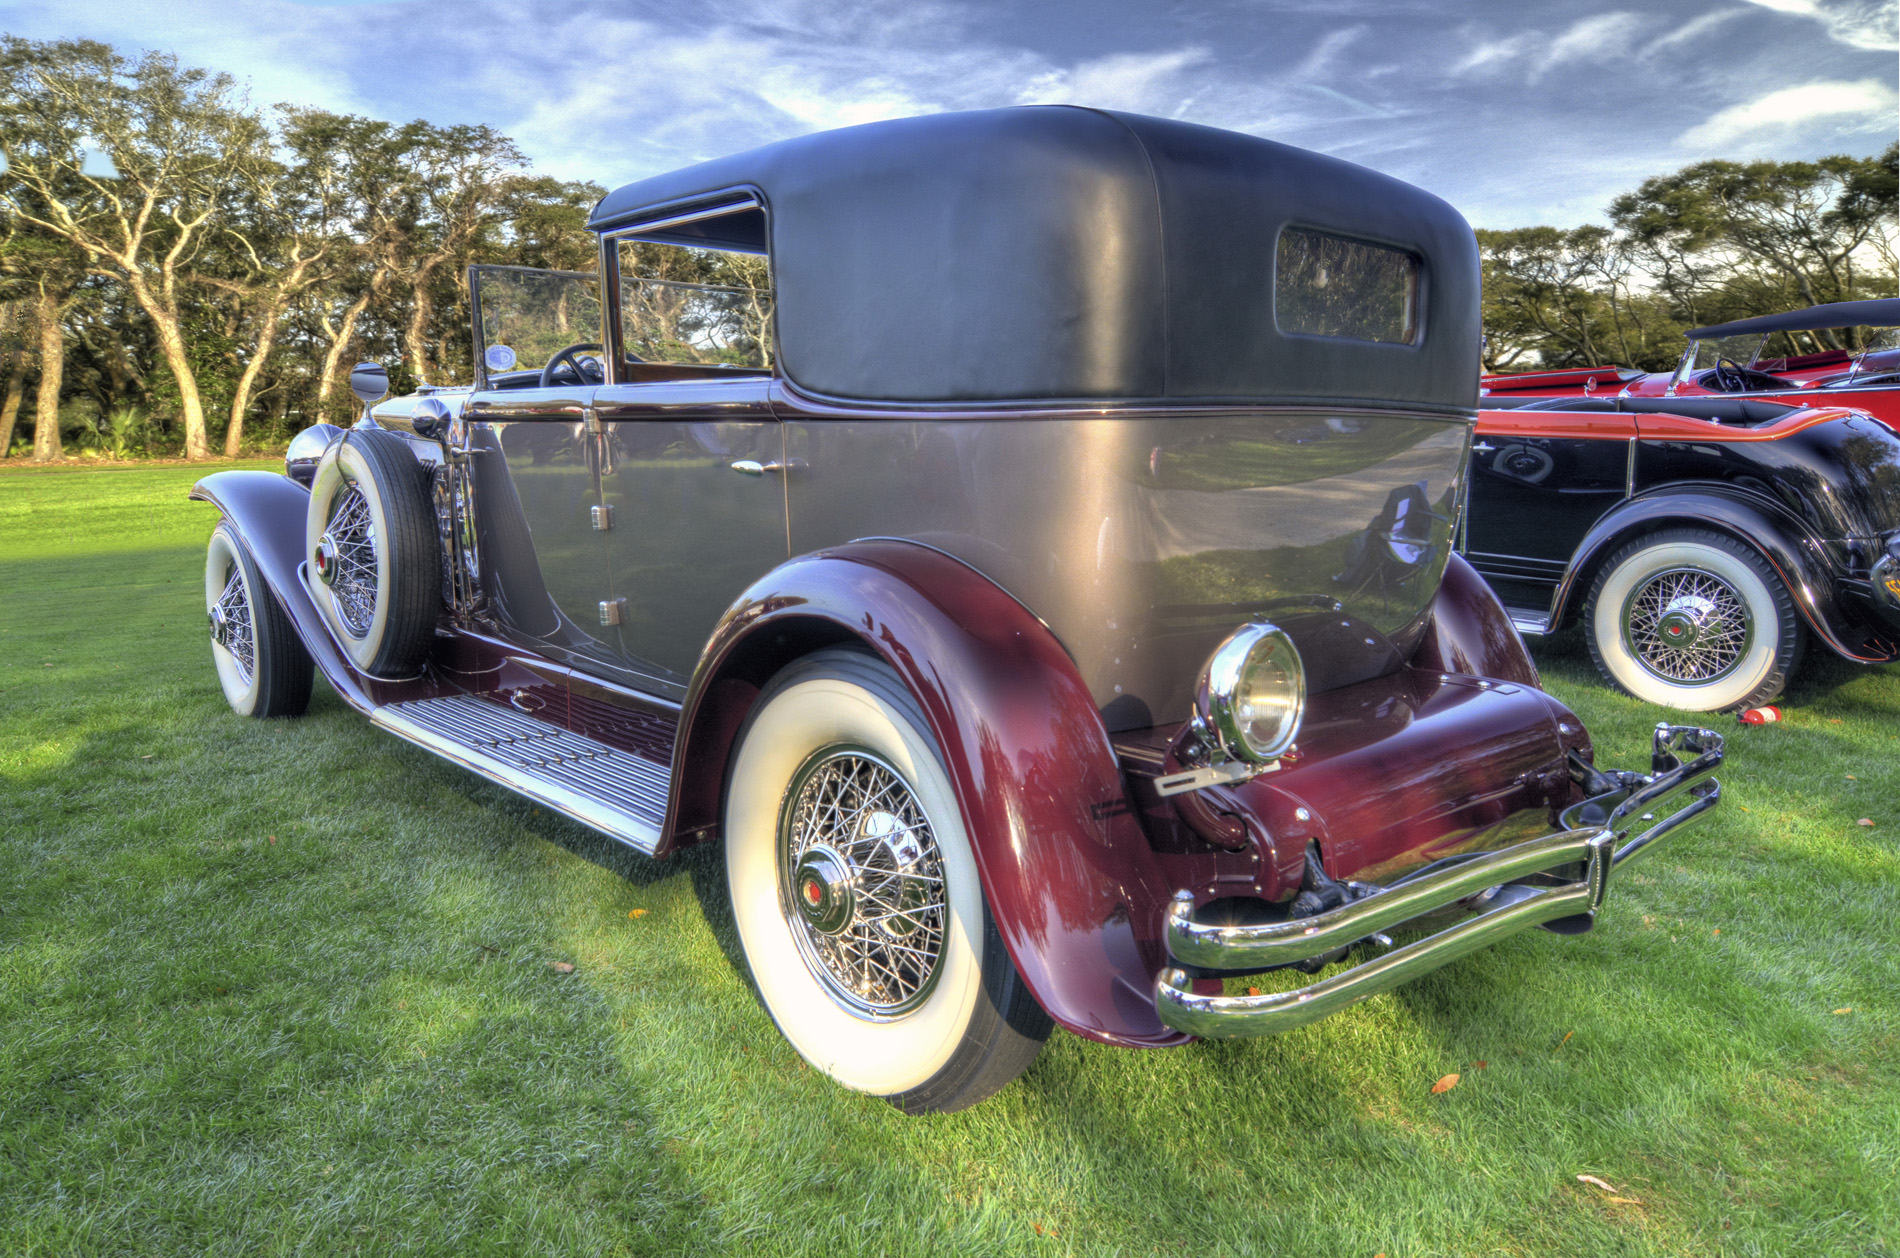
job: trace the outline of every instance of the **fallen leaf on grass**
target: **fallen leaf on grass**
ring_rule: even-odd
[[[630,919],[636,919],[645,915],[649,911],[642,908],[637,908],[630,911],[628,915]]]
[[[1630,1197],[1616,1196],[1610,1196],[1607,1200],[1612,1203],[1644,1205],[1640,1199]]]
[[[1857,826],[1872,828],[1876,824],[1871,818],[1862,818],[1857,821]]]
[[[1718,935],[1721,933],[1720,928],[1714,928],[1711,935]]]
[[[1250,986],[1247,991],[1247,995],[1250,997],[1258,997],[1261,993],[1259,988]]]
[[[275,834],[267,836],[269,844],[274,845],[277,841]]]
[[[1602,1179],[1588,1174],[1577,1174],[1577,1181],[1599,1187],[1607,1193],[1615,1194],[1618,1190],[1613,1185]]]
[[[1841,718],[1829,718],[1827,723],[1834,724],[1842,723]]]
[[[142,760],[150,760],[154,758],[154,755],[143,755],[139,757]]]
[[[1556,1051],[1560,1051],[1574,1035],[1574,1030],[1567,1032],[1566,1033],[1560,1042]]]
[[[1485,1070],[1488,1066],[1488,1061],[1480,1060],[1473,1063],[1471,1068],[1475,1070]]]
[[[1458,1084],[1461,1076],[1457,1073],[1451,1073],[1442,1077],[1433,1084],[1431,1090],[1432,1094],[1441,1094],[1450,1090]]]
[[[575,966],[571,963],[563,961],[550,962],[551,967],[556,973],[563,974],[569,974],[574,972]]]
[[[1853,1007],[1844,1007],[1830,1011],[1835,1015],[1846,1015],[1854,1012]]]
[[[1851,774],[1844,775],[1846,781],[1856,781],[1857,777]]]

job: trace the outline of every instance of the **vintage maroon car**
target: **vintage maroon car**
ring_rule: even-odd
[[[1345,163],[1252,137],[1149,118],[1054,106],[907,119],[805,137],[622,187],[597,205],[598,274],[474,269],[477,384],[382,402],[351,430],[314,429],[292,444],[287,473],[219,472],[193,491],[221,511],[206,571],[213,658],[231,706],[254,717],[300,713],[316,669],[377,726],[656,857],[702,841],[723,845],[733,919],[763,1005],[799,1052],[836,1080],[914,1111],[956,1109],[989,1095],[1027,1067],[1054,1023],[1107,1044],[1153,1046],[1295,1028],[1533,925],[1568,934],[1590,927],[1614,871],[1717,803],[1721,738],[1693,727],[1659,727],[1647,773],[1601,771],[1578,718],[1546,694],[1501,606],[1452,547],[1473,425],[1478,338],[1477,248],[1461,216],[1417,189]],[[1375,953],[1296,990],[1225,995],[1226,978],[1291,966],[1314,974],[1362,944]],[[381,369],[365,364],[358,396],[381,396]]]
[[[1900,431],[1900,299],[1878,299],[1826,304],[1690,330],[1686,350],[1674,372],[1647,373],[1611,366],[1490,375],[1482,380],[1483,405],[1509,405],[1519,401],[1562,396],[1616,396],[1634,399],[1740,395],[1775,403],[1806,407],[1850,407],[1866,411],[1887,426]]]

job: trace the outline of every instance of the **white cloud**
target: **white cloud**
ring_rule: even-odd
[[[1897,31],[1900,27],[1900,15],[1894,4],[1881,0],[1747,0],[1747,2],[1778,13],[1809,18],[1821,23],[1831,38],[1850,47],[1871,50],[1886,50],[1900,47]]]
[[[1451,68],[1458,75],[1497,73],[1510,66],[1523,65],[1528,81],[1535,82],[1554,69],[1573,64],[1615,60],[1627,57],[1636,38],[1649,21],[1630,12],[1614,11],[1579,19],[1555,36],[1534,29],[1492,39],[1474,39],[1468,53]]]
[[[1700,39],[1716,28],[1740,16],[1744,10],[1731,8],[1712,11],[1686,22],[1673,31],[1650,42],[1643,49],[1641,55],[1645,58],[1654,56],[1679,44]]]
[[[1035,76],[1015,98],[1020,103],[1068,103],[1146,113],[1175,114],[1193,93],[1194,87],[1187,72],[1205,67],[1212,59],[1206,48],[1188,47],[1166,52],[1147,54],[1129,53],[1115,54],[1079,63],[1072,68],[1051,70]]]
[[[1896,112],[1896,93],[1892,84],[1870,79],[1851,82],[1821,82],[1776,90],[1745,103],[1726,108],[1679,136],[1678,143],[1683,148],[1708,150],[1725,147],[1744,137],[1787,130],[1826,119],[1859,117],[1869,124],[1891,130]]]

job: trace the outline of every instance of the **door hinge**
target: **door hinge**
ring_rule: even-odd
[[[606,627],[617,626],[621,624],[626,603],[626,599],[622,598],[604,600],[599,603],[599,625]]]
[[[592,527],[594,531],[604,532],[612,530],[614,522],[614,509],[612,505],[600,504],[590,506],[589,511]]]

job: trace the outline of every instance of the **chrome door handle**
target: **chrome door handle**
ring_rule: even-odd
[[[761,476],[767,473],[783,473],[804,467],[803,460],[793,459],[784,461],[774,460],[762,463],[754,460],[739,460],[730,464],[731,470],[750,476]]]
[[[1473,451],[1479,453],[1489,453],[1494,451],[1496,447],[1492,446],[1487,442],[1479,442],[1472,447]]]

